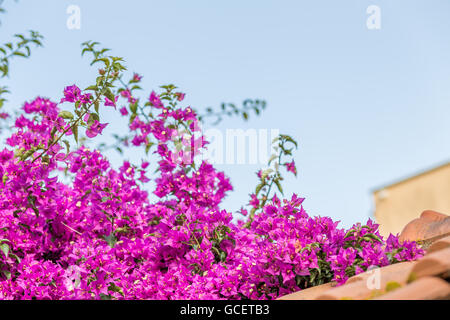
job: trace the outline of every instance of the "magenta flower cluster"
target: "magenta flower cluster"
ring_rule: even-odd
[[[149,162],[135,165],[125,161],[116,171],[100,152],[83,147],[67,153],[62,143],[49,144],[56,127],[60,133],[67,129],[67,120],[61,117],[58,105],[41,97],[24,105],[24,114],[15,121],[15,131],[6,141],[7,147],[0,152],[0,299],[274,299],[282,295],[330,281],[345,282],[350,276],[363,272],[372,266],[383,266],[401,261],[414,260],[424,253],[414,242],[399,243],[398,238],[392,235],[385,241],[378,232],[378,226],[370,221],[365,225],[358,224],[346,231],[328,217],[309,217],[302,206],[304,199],[295,195],[283,201],[274,195],[256,216],[250,225],[234,220],[231,213],[220,208],[220,204],[232,187],[228,178],[205,161],[196,167],[186,160],[208,146],[203,139],[193,136],[189,148],[175,148],[172,142],[174,123],[182,123],[194,133],[198,130],[196,113],[190,108],[167,107],[159,95],[152,91],[149,101],[155,116],[147,122],[136,116],[129,124],[134,146],[146,145],[150,139],[157,141],[155,162],[159,169],[154,192],[160,200],[151,203],[141,184],[149,181]],[[66,88],[63,102],[86,103],[92,98],[74,86]],[[87,130],[86,135],[93,138],[107,127],[96,120]],[[48,157],[20,159],[21,155],[30,151],[36,154],[49,147]],[[120,96],[130,103],[136,103],[128,90]],[[123,117],[130,114],[125,106],[118,110]],[[287,165],[287,170],[296,173],[295,163]],[[253,196],[251,204],[258,207],[258,199]],[[107,105],[116,106],[119,101],[106,101]],[[177,93],[177,100],[182,101],[185,94]],[[61,178],[61,174],[67,174],[71,182]]]

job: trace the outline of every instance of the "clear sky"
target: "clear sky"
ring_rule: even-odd
[[[187,93],[186,103],[200,110],[208,106],[219,106],[221,102],[241,102],[247,98],[261,98],[267,100],[268,108],[258,119],[254,117],[247,123],[231,119],[223,122],[218,128],[258,128],[277,129],[296,138],[301,145],[294,157],[300,174],[285,181],[286,195],[295,192],[307,198],[304,206],[311,215],[326,215],[341,221],[345,227],[359,221],[365,222],[372,212],[373,206],[370,191],[374,188],[448,160],[450,151],[450,0],[415,1],[411,0],[273,1],[260,0],[190,1],[32,0],[7,1],[3,3],[9,13],[1,16],[0,36],[3,44],[12,34],[32,29],[37,30],[45,36],[45,47],[33,51],[31,60],[15,60],[11,66],[11,77],[4,82],[12,90],[7,107],[19,106],[39,95],[59,100],[64,86],[77,83],[81,88],[91,84],[96,70],[89,67],[88,59],[80,57],[80,43],[87,40],[96,40],[126,59],[128,68],[144,75],[143,86],[148,92],[162,84],[173,83]],[[248,195],[256,186],[255,165],[218,166],[226,171],[236,189],[223,204],[226,209],[235,210],[248,201]],[[67,7],[73,4],[81,8],[81,30],[70,30],[66,27]],[[381,30],[369,30],[366,25],[368,5],[377,5],[381,10]],[[108,113],[104,115],[112,126],[103,133],[108,137],[116,122],[117,114]]]

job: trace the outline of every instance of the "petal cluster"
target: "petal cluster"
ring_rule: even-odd
[[[150,163],[144,162],[139,168],[126,161],[116,170],[100,152],[82,147],[65,155],[60,144],[53,145],[48,159],[20,161],[20,154],[48,147],[55,127],[62,131],[68,125],[59,115],[58,105],[46,99],[38,98],[24,106],[25,113],[16,120],[14,133],[7,139],[7,147],[0,152],[0,245],[0,299],[273,299],[288,293],[331,281],[342,284],[351,276],[376,266],[417,259],[424,253],[414,242],[400,243],[394,235],[385,240],[380,236],[377,225],[369,220],[366,225],[357,224],[348,230],[339,228],[338,223],[327,217],[310,217],[302,206],[304,199],[294,194],[291,198],[280,200],[276,197],[268,202],[250,225],[235,220],[230,212],[219,207],[232,186],[227,176],[203,160],[196,168],[184,160],[205,147],[207,142],[192,135],[190,144],[195,150],[175,149],[172,144],[174,133],[169,121],[186,122],[194,132],[196,116],[191,108],[167,109],[158,95],[152,91],[149,103],[162,113],[157,119],[145,123],[136,116],[129,130],[135,134],[133,145],[146,144],[150,137],[158,142],[156,154],[159,174],[154,181],[157,201],[153,201],[140,182],[150,181],[145,175]],[[85,103],[91,99],[72,86],[65,89],[63,101]],[[85,134],[92,138],[101,133],[106,125],[94,120]],[[56,174],[63,168],[70,178],[70,183]],[[287,164],[288,170],[296,173],[293,164]],[[257,198],[252,198],[250,205],[256,205]],[[178,101],[183,100],[184,95],[178,94]],[[130,95],[125,92],[122,96],[129,99]]]

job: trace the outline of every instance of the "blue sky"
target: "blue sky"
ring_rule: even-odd
[[[173,83],[187,93],[186,103],[200,110],[208,106],[219,106],[221,102],[241,102],[247,98],[261,98],[267,100],[268,108],[258,119],[254,117],[247,123],[230,119],[220,124],[219,129],[236,128],[274,128],[294,137],[300,145],[295,157],[299,173],[297,178],[291,177],[285,181],[286,194],[297,193],[306,198],[305,207],[311,215],[325,215],[341,221],[345,227],[359,221],[366,221],[371,214],[373,206],[370,192],[373,188],[450,159],[450,2],[446,0],[420,1],[343,0],[301,1],[177,1],[47,0],[14,2],[6,0],[4,5],[9,12],[1,17],[0,37],[4,43],[12,34],[34,28],[45,36],[44,48],[34,50],[31,59],[12,62],[11,77],[4,82],[12,91],[7,108],[17,107],[39,95],[59,100],[64,86],[77,83],[81,88],[91,84],[96,70],[89,67],[88,59],[80,57],[80,43],[87,40],[96,40],[126,59],[128,68],[144,75],[143,86],[149,92],[162,84]],[[255,186],[257,165],[222,165],[236,189],[224,202],[224,208],[235,210],[248,201],[248,195]],[[81,30],[70,30],[66,27],[67,7],[73,3],[81,8]],[[378,5],[381,10],[381,30],[369,30],[366,26],[368,5]],[[106,137],[119,126],[116,113],[104,113],[111,127],[104,133]]]

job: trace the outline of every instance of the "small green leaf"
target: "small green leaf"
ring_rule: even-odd
[[[11,279],[11,272],[7,270],[2,270],[1,272],[4,274],[8,281],[9,280]]]
[[[28,203],[33,210],[37,218],[38,216],[39,218],[39,211],[36,206],[35,201],[36,201],[36,197],[30,194],[29,194],[27,198],[28,202]]]
[[[111,90],[108,88],[107,87],[104,94],[110,101],[115,102],[115,97]]]
[[[66,149],[66,153],[69,154],[70,152],[70,145],[69,141],[65,140],[63,140],[64,145],[65,143]]]
[[[130,105],[130,110],[134,115],[137,111],[138,105],[137,102]]]
[[[270,165],[272,161],[276,159],[278,156],[276,154],[272,154],[268,162],[269,166]]]
[[[115,284],[116,283],[111,282],[108,288],[109,291],[120,293],[123,297],[124,295],[124,293],[122,289]]]
[[[97,86],[93,85],[92,85],[88,87],[84,90],[87,91],[97,91]]]
[[[78,127],[76,124],[72,129],[73,135],[74,133],[74,138],[78,145]]]
[[[106,241],[111,248],[113,248],[117,242],[117,238],[115,237],[113,233],[112,233],[108,236],[104,236],[105,241]]]
[[[6,258],[10,257],[9,256],[9,252],[10,248],[8,244],[4,243],[3,243],[1,244],[0,245],[0,250],[2,251]]]
[[[59,113],[59,117],[63,118],[64,119],[73,119],[74,117],[74,115],[69,111],[62,111]]]
[[[265,184],[263,183],[261,183],[257,185],[255,192],[256,195],[258,195],[261,190],[264,186]]]
[[[261,180],[265,180],[265,179],[269,174],[273,172],[273,169],[269,169],[271,168],[264,170],[261,175]]]
[[[274,181],[274,182],[276,185],[278,189],[281,193],[283,195],[284,195],[282,186],[281,185],[279,180],[277,179],[275,180]]]

